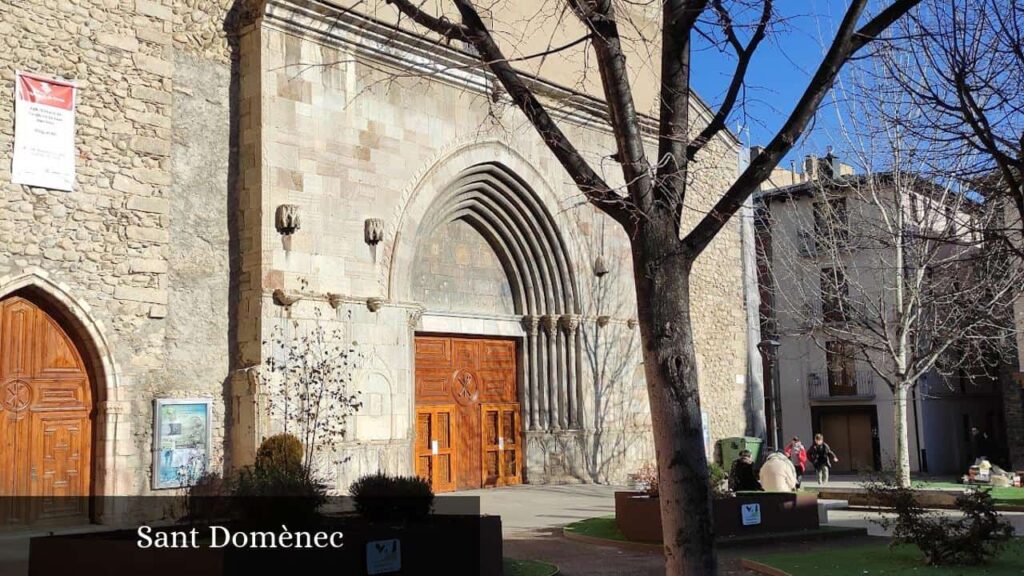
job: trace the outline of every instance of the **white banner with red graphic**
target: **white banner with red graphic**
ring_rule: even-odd
[[[15,103],[15,137],[12,167],[12,183],[69,191],[72,190],[75,178],[74,123],[76,86],[70,82],[20,72],[16,73]]]

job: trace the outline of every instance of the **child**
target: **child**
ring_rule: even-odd
[[[807,454],[809,458],[816,470],[819,485],[824,485],[828,483],[830,466],[834,463],[839,461],[838,457],[824,441],[822,433],[819,433],[814,435],[814,443]]]
[[[805,471],[807,459],[807,453],[798,436],[794,436],[789,444],[785,447],[784,452],[787,457],[789,457],[795,468],[797,479],[797,487],[799,490],[802,480],[802,476]]]

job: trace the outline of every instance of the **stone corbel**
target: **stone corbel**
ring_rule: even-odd
[[[384,298],[376,297],[371,297],[367,299],[366,304],[369,311],[375,313],[381,309],[384,306],[385,300]]]
[[[286,236],[290,236],[297,232],[301,227],[301,222],[299,206],[294,204],[283,204],[277,207],[275,215],[275,227],[279,234]]]
[[[604,327],[608,325],[611,321],[611,317],[607,315],[602,315],[597,317],[596,322],[599,327]]]
[[[367,218],[364,222],[364,239],[365,243],[371,246],[375,246],[384,239],[385,229],[384,219],[378,218]]]
[[[273,295],[273,300],[275,304],[284,307],[289,307],[303,298],[299,295],[291,295],[287,293],[282,289],[279,288],[274,290]]]
[[[337,310],[344,302],[343,298],[340,294],[332,293],[327,293],[327,299],[329,304],[333,309]]]
[[[407,320],[410,327],[414,329],[419,326],[420,322],[425,311],[424,307],[416,307],[409,311]]]

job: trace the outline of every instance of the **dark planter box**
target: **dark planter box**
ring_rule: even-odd
[[[800,493],[744,492],[728,498],[716,499],[713,504],[713,513],[715,533],[718,538],[818,529],[819,525],[817,509],[817,497],[813,494]],[[662,535],[659,498],[650,498],[640,492],[615,492],[615,514],[618,527],[628,539],[641,542],[660,542]],[[743,525],[741,505],[758,503],[760,507],[760,524]]]
[[[138,547],[136,529],[32,538],[30,542],[29,576],[65,576],[73,573],[94,576],[182,576],[252,576],[260,574],[284,574],[317,573],[328,567],[332,574],[367,575],[367,542],[394,539],[400,540],[402,570],[392,574],[409,575],[433,575],[438,573],[464,575],[502,575],[502,539],[500,516],[436,515],[405,523],[370,523],[354,516],[329,518],[322,524],[307,531],[343,532],[345,545],[341,548],[295,549],[210,548],[201,540],[210,533],[208,527],[198,527],[200,547],[193,549],[143,549]],[[153,536],[159,531],[188,530],[188,525],[154,528]],[[255,530],[234,525],[224,525],[234,532]]]

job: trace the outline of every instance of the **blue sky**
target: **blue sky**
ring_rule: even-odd
[[[775,9],[782,22],[761,45],[753,58],[747,77],[746,109],[738,112],[730,122],[730,129],[741,137],[744,144],[765,145],[782,124],[803,92],[832,38],[832,34],[847,5],[846,0],[778,0]],[[714,106],[720,101],[734,70],[735,60],[726,58],[705,44],[703,48],[695,50],[693,84],[698,93]],[[831,141],[829,133],[836,125],[836,114],[831,100],[827,98],[820,111],[810,133],[780,165],[788,167],[791,159],[799,160],[806,154],[823,154]]]

